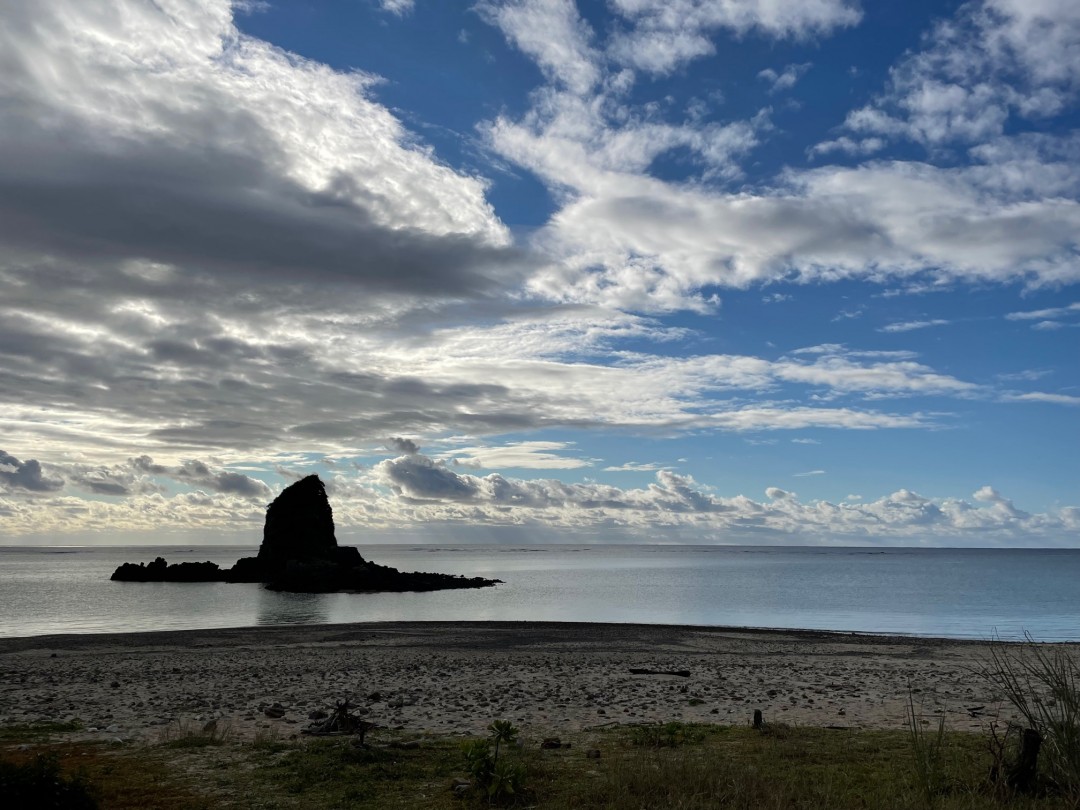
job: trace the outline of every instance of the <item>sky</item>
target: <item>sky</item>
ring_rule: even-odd
[[[258,542],[266,504],[288,483],[315,472],[327,483],[341,542],[705,543],[1080,547],[1080,5],[1073,0],[328,0],[0,0],[0,544]]]

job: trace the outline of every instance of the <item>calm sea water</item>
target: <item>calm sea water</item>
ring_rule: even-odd
[[[399,620],[501,620],[629,622],[815,629],[977,638],[1018,638],[1028,633],[1040,640],[1080,640],[1080,550],[971,550],[640,546],[435,547],[361,546],[365,558],[407,570],[424,570],[496,577],[506,582],[495,588],[415,594],[283,594],[246,584],[113,583],[107,577],[122,561],[149,561],[159,554],[172,562],[211,560],[225,566],[256,551],[253,547],[184,547],[174,548],[0,548],[0,636],[211,628],[298,623],[336,623]]]

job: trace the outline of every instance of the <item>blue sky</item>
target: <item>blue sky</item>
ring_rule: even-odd
[[[44,4],[6,3],[0,45],[0,538],[2,543],[256,539],[265,503],[295,477],[317,471],[328,483],[342,537],[354,541],[625,542],[1080,545],[1080,369],[1075,359],[1080,335],[1080,7],[1065,0],[875,3],[852,0],[530,0],[230,3],[225,0],[58,0]]]

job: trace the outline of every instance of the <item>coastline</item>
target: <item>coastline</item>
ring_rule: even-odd
[[[0,639],[0,725],[80,720],[87,736],[155,740],[171,725],[216,720],[242,739],[269,732],[291,737],[307,725],[309,712],[328,709],[344,697],[367,710],[370,721],[409,732],[448,735],[480,733],[491,720],[504,718],[537,732],[566,733],[600,725],[679,721],[744,724],[758,708],[773,722],[849,728],[904,728],[910,696],[926,718],[942,712],[954,730],[983,730],[991,719],[1012,717],[977,672],[988,656],[988,641],[797,630],[629,624],[530,622],[382,622],[339,625],[292,625],[223,629],[36,636]],[[689,676],[630,673],[630,669],[689,670]],[[286,708],[283,718],[267,718],[262,708],[277,703]]]

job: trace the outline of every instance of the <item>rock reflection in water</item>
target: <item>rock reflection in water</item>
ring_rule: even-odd
[[[280,592],[259,588],[258,625],[305,624],[326,623],[328,619],[330,594]]]

